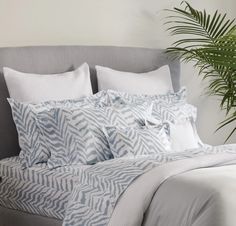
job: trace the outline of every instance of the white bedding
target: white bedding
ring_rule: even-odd
[[[163,183],[155,194],[149,207],[145,215],[145,219],[142,226],[181,226],[232,226],[236,225],[236,165],[225,166],[199,169],[190,171],[176,176],[169,179],[164,183]]]
[[[236,201],[235,203],[236,189],[236,165],[227,166],[216,168],[204,168],[207,167],[218,166],[230,164],[236,164],[236,159],[232,156],[219,154],[219,155],[198,157],[194,159],[189,159],[168,163],[162,166],[156,168],[141,176],[135,181],[131,185],[120,198],[112,215],[109,226],[174,226],[234,226],[235,219]],[[214,195],[210,191],[211,185],[215,190]],[[210,178],[215,179],[213,184],[208,178],[208,174]],[[179,193],[175,187],[179,184]],[[210,195],[212,195],[210,201],[206,199]],[[181,179],[185,179],[185,183],[181,183]],[[191,185],[195,187],[195,191],[191,189]],[[214,215],[217,211],[222,215]],[[197,176],[192,178],[192,174]],[[197,183],[198,187],[193,185]],[[175,196],[175,199],[170,198]]]

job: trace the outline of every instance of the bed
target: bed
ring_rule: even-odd
[[[108,226],[166,225],[206,226],[233,226],[235,221],[234,213],[236,209],[235,194],[236,161],[234,144],[214,149],[216,155],[212,156],[212,151],[207,146],[204,150],[208,157],[204,158],[196,150],[191,153],[194,157],[193,161],[189,159],[189,154],[185,154],[185,158],[178,162],[168,163],[169,159],[175,159],[179,156],[163,156],[162,162],[165,157],[167,162],[166,167],[162,167],[160,176],[159,173],[160,169],[155,168],[140,176],[131,185],[126,187],[125,193],[119,197]],[[0,175],[1,179],[0,214],[0,226],[11,226],[20,225],[28,226],[47,225],[58,226],[62,224],[69,197],[73,190],[76,179],[72,175],[74,167],[63,167],[53,171],[48,169],[43,164],[25,171],[21,169],[17,157],[12,157],[18,155],[20,150],[18,144],[16,129],[12,119],[10,108],[6,100],[8,93],[1,70],[0,79],[0,156],[1,162]],[[180,61],[168,58],[162,49],[155,49],[116,47],[71,46],[50,46],[46,47],[24,47],[0,48],[0,68],[7,66],[23,72],[46,73],[57,73],[74,69],[84,62],[88,63],[90,67],[92,85],[94,94],[98,90],[95,70],[94,66],[98,64],[120,70],[140,73],[150,71],[165,65],[169,65],[173,87],[176,92],[180,89]],[[28,196],[32,196],[35,203],[31,206],[30,199],[25,200],[21,193],[28,189]],[[114,163],[110,162],[104,165],[109,168]],[[95,170],[100,171],[99,164]],[[124,163],[118,161],[117,166]],[[92,225],[101,225],[98,222]],[[22,211],[16,210],[18,206]],[[16,203],[19,199],[21,204]]]
[[[173,75],[173,81],[176,91],[180,88],[179,80],[180,72],[180,66],[178,61],[169,61],[162,50],[138,48],[106,47],[86,46],[57,46],[53,47],[48,46],[46,47],[27,47],[5,48],[0,48],[0,66],[1,70],[5,66],[11,67],[20,71],[40,73],[56,73],[75,69],[78,66],[85,61],[89,63],[91,70],[91,79],[94,93],[97,93],[97,81],[94,66],[97,64],[112,67],[120,70],[138,72],[145,72],[159,67],[167,63],[169,64]],[[5,142],[0,142],[0,159],[12,156],[18,155],[20,150],[18,144],[16,129],[11,117],[11,110],[5,98],[9,96],[3,75],[1,71],[0,82],[0,103],[1,107],[0,128],[0,140]],[[27,213],[12,210],[1,207],[1,225],[33,225],[45,225],[62,225],[61,221],[27,214]]]

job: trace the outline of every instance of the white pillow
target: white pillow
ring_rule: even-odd
[[[177,152],[181,152],[186,150],[189,149],[199,148],[199,147],[203,146],[203,144],[200,139],[198,135],[196,130],[195,123],[192,122],[188,120],[177,123],[173,124],[174,123],[169,123],[170,129],[171,146],[172,150],[176,151]]]
[[[98,90],[106,90],[110,89],[118,91],[125,92],[132,94],[146,94],[150,95],[159,94],[165,94],[169,91],[173,91],[172,83],[171,78],[169,67],[166,65],[156,70],[145,73],[139,73],[123,72],[104,67],[100,66],[95,67],[97,72],[98,86]]]
[[[3,69],[4,75],[9,93],[10,97],[20,102],[28,102],[37,103],[50,100],[56,100],[75,99],[83,96],[87,96],[92,94],[92,89],[91,85],[89,67],[87,63],[83,63],[79,68],[74,71],[58,74],[51,74],[45,75],[36,74],[24,73],[5,67]]]
[[[193,119],[194,118],[189,117],[184,120],[182,119],[173,123],[169,121],[165,121],[164,124],[167,124],[169,127],[168,131],[170,138],[172,151],[177,152],[182,152],[188,149],[193,149],[198,148],[204,146],[197,132],[195,123]],[[163,121],[152,117],[146,119],[145,124],[148,127],[154,127],[158,125],[162,125]]]

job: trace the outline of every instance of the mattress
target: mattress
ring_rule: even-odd
[[[16,210],[24,211],[32,214],[36,214],[62,220],[64,217],[67,203],[75,182],[73,174],[75,167],[63,167],[51,170],[47,168],[46,164],[42,164],[26,169],[22,169],[18,157],[11,157],[0,161],[0,206]]]

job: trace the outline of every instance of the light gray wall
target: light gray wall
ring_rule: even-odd
[[[170,45],[172,40],[167,34],[163,26],[163,19],[166,14],[163,9],[178,6],[181,0],[77,0],[0,0],[0,26],[1,30],[0,39],[0,46],[46,45],[105,45],[128,46],[135,46],[157,48],[164,48]],[[201,82],[191,64],[183,65],[182,84],[187,86],[189,90],[189,101],[197,106],[199,111],[198,124],[198,129],[201,136],[204,141],[212,144],[221,144],[231,128],[226,129],[214,134],[217,125],[224,117],[224,112],[220,111],[218,105],[216,98],[204,96],[204,89],[205,85]],[[236,0],[192,0],[188,2],[201,9],[205,8],[212,13],[217,9],[223,12],[227,12],[230,18],[236,17]],[[236,134],[231,140],[231,142],[236,142]]]

